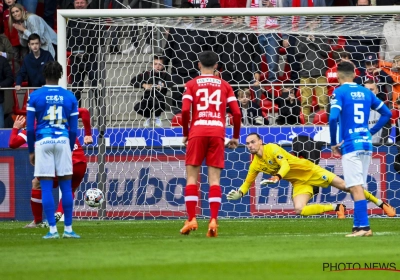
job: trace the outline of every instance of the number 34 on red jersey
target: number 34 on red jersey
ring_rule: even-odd
[[[237,101],[232,88],[227,82],[213,75],[202,75],[186,83],[186,89],[183,95],[183,104],[182,113],[183,123],[188,124],[190,120],[184,118],[190,117],[186,113],[191,110],[192,112],[189,139],[198,136],[212,136],[225,138],[225,118],[227,105],[228,105],[234,114],[235,110],[240,116],[240,112]],[[185,136],[185,130],[188,129],[184,124],[183,128],[183,135]],[[240,129],[240,121],[238,130]]]

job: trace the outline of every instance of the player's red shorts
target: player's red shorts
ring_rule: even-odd
[[[83,179],[86,172],[87,167],[87,163],[85,162],[78,162],[73,165],[73,170],[71,186],[72,184],[72,192],[75,192],[79,187]],[[58,181],[58,177],[55,177],[53,181],[53,188],[57,188],[59,186]]]
[[[202,136],[200,137],[195,137],[191,138],[188,142],[186,156],[186,165],[191,165],[198,166],[202,165],[203,160],[206,159],[206,165],[209,166],[224,169],[224,156],[225,150],[224,139],[219,137],[214,137]]]

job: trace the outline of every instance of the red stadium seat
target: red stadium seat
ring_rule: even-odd
[[[287,53],[287,52],[286,48],[282,47],[280,47],[279,50],[279,54],[282,55],[286,55]]]
[[[261,57],[261,62],[260,69],[263,74],[265,74],[266,77],[268,73],[268,65],[266,60],[266,56],[264,53]]]
[[[319,107],[318,102],[318,100],[317,95],[316,97],[314,90],[313,92],[312,101],[312,105],[310,106],[312,106],[311,110],[312,112],[316,112],[317,111]]]
[[[278,108],[277,104],[274,104],[274,109],[271,108],[273,108],[273,104],[270,100],[266,99],[265,99],[261,101],[261,107],[262,111],[266,113],[268,115],[273,113],[277,113],[279,112],[279,108]]]
[[[303,114],[301,111],[300,115],[300,119],[299,117],[300,121],[300,124],[304,125],[305,123],[305,119]]]
[[[328,117],[327,112],[323,110],[320,110],[315,113],[313,121],[313,124],[320,125],[324,125],[328,124]]]
[[[174,115],[171,121],[171,126],[175,127],[182,126],[182,115],[183,114],[179,113],[175,115]]]
[[[17,92],[16,90],[13,90],[13,101],[14,99],[13,113],[16,115],[26,115],[26,107],[28,99],[29,93],[29,91],[25,91],[23,98],[23,101],[21,106],[20,104]],[[22,82],[21,87],[27,87],[28,85],[28,83],[26,82]]]
[[[397,109],[393,109],[391,110],[392,114],[391,123],[393,125],[395,125],[397,120],[399,119],[400,115],[400,111]]]

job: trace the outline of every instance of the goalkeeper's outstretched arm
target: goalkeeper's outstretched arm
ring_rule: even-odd
[[[227,196],[228,200],[235,200],[239,199],[245,195],[248,191],[249,189],[256,179],[257,176],[259,172],[253,169],[250,164],[250,167],[247,175],[245,180],[239,189],[230,191]]]

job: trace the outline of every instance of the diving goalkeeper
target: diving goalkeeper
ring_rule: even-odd
[[[261,184],[277,183],[281,179],[289,181],[293,187],[293,192],[292,196],[295,213],[299,215],[306,216],[320,214],[331,211],[336,211],[338,219],[344,219],[346,207],[342,204],[315,204],[307,205],[308,201],[313,197],[313,186],[319,186],[325,188],[331,185],[332,186],[343,191],[348,192],[345,186],[345,181],[338,176],[317,165],[306,159],[301,159],[289,153],[277,145],[272,143],[263,145],[261,138],[257,133],[250,133],[246,139],[246,146],[254,157],[245,180],[241,187],[237,190],[231,190],[227,196],[228,200],[236,200],[241,198],[246,193],[254,182],[259,172],[261,172],[272,175],[271,178],[261,181]],[[367,191],[363,190],[367,200],[371,201],[384,210],[385,214],[392,217],[396,214],[395,209],[388,204],[377,198]]]

